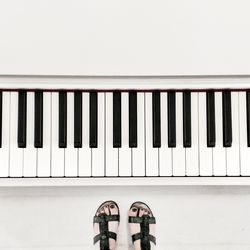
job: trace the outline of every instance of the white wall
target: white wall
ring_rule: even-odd
[[[0,74],[83,75],[187,75],[250,74],[250,17],[249,13],[250,5],[250,0],[104,0],[0,0]]]

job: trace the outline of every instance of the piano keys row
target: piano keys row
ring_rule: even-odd
[[[1,141],[0,156],[1,162],[0,177],[16,177],[51,176],[55,177],[68,176],[202,176],[231,176],[250,175],[248,164],[250,155],[249,136],[250,96],[248,92],[237,92],[233,91],[217,92],[149,92],[91,92],[30,92],[21,91],[17,92],[1,92]]]

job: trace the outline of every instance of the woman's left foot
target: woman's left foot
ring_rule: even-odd
[[[119,208],[117,204],[113,201],[106,201],[100,205],[95,214],[93,223],[94,229],[94,243],[96,247],[96,249],[101,250],[115,250],[116,244],[117,235],[118,227],[120,219]]]
[[[135,250],[142,250],[146,249],[148,250],[152,250],[154,249],[156,244],[155,231],[155,225],[156,221],[151,210],[148,205],[142,202],[136,202],[131,205],[129,212],[129,223],[130,231]]]

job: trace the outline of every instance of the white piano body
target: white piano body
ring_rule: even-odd
[[[104,130],[100,132],[105,142],[100,149],[89,149],[85,152],[88,142],[89,135],[83,135],[86,141],[82,149],[74,149],[73,142],[73,125],[68,127],[69,147],[58,153],[57,141],[54,146],[49,137],[48,154],[44,154],[48,159],[39,156],[44,149],[34,148],[32,139],[28,139],[27,149],[21,149],[19,162],[15,159],[20,149],[9,150],[9,161],[16,161],[19,166],[12,174],[10,165],[8,165],[8,174],[0,179],[0,186],[100,186],[107,185],[122,186],[126,185],[135,186],[194,185],[250,185],[250,169],[248,165],[249,149],[247,145],[246,116],[246,92],[250,87],[250,78],[246,76],[205,76],[165,77],[161,76],[141,77],[119,77],[49,76],[1,76],[0,81],[0,87],[4,93],[16,93],[21,88],[34,95],[34,90],[41,89],[51,96],[53,102],[53,95],[57,95],[59,90],[66,90],[68,95],[73,95],[74,90],[82,90],[83,95],[89,95],[90,90],[95,90],[105,96],[105,126],[99,122]],[[187,89],[191,91],[192,109],[192,125],[197,131],[192,130],[193,144],[191,148],[182,148],[182,129],[178,124],[182,123],[182,108],[178,109],[178,103],[176,109],[177,147],[168,152],[165,138],[161,138],[166,143],[156,150],[152,145],[152,129],[148,124],[152,121],[152,112],[146,111],[145,126],[151,128],[143,132],[145,139],[142,149],[138,147],[141,152],[139,159],[142,163],[143,171],[139,172],[135,163],[132,173],[125,169],[131,167],[131,155],[134,149],[128,148],[113,149],[108,140],[112,141],[112,118],[108,113],[112,111],[112,106],[108,106],[108,98],[112,98],[112,90],[119,90],[125,94],[130,90],[136,90],[144,96],[144,110],[151,109],[152,100],[147,104],[147,97],[151,95],[153,90],[160,90],[162,100],[168,91],[176,90],[176,100],[182,101],[182,92]],[[208,89],[215,89],[215,100],[220,100],[220,105],[216,104],[215,109],[217,145],[213,148],[206,148],[206,117],[205,96]],[[222,146],[222,93],[225,89],[232,91],[233,142],[232,147],[226,148]],[[121,132],[128,136],[128,112],[126,117],[122,119],[127,125]],[[27,131],[27,138],[33,138],[34,127]],[[162,137],[166,136],[167,125],[162,123]],[[97,161],[95,166],[93,156],[102,158],[105,163]],[[33,115],[31,121],[27,120],[27,125],[30,129],[34,121]],[[58,175],[58,166],[61,162],[64,169]],[[53,120],[48,127],[50,138],[53,125]],[[17,141],[16,137],[9,144],[10,149]],[[73,110],[72,105],[72,112],[68,114],[68,120],[73,119]],[[122,94],[122,109],[127,105]],[[35,165],[33,173],[30,164],[32,158]],[[53,115],[44,109],[44,117]],[[53,158],[54,151],[56,160],[54,164],[49,157]],[[29,102],[34,113],[34,98],[33,103]],[[89,121],[85,114],[83,113],[83,120]],[[73,100],[68,99],[69,104],[73,105]],[[58,124],[54,132],[58,135]],[[71,159],[67,167],[67,156]],[[47,174],[43,173],[47,168],[49,172]],[[167,119],[166,113],[162,120]],[[122,158],[123,154],[129,159]],[[175,160],[179,164],[172,164]],[[88,104],[83,101],[83,106]],[[125,141],[129,139],[122,137]],[[93,168],[97,169],[95,174]],[[151,164],[150,168],[145,167]]]
[[[15,250],[22,248],[32,249],[64,249],[68,250],[93,249],[92,242],[92,218],[94,210],[102,200],[113,199],[118,202],[122,215],[117,250],[132,249],[132,245],[128,239],[126,210],[132,202],[139,199],[147,202],[154,209],[154,213],[157,218],[157,249],[162,250],[168,249],[189,250],[206,248],[220,250],[225,249],[238,250],[249,249],[249,223],[246,219],[249,215],[250,196],[249,192],[250,176],[232,176],[208,177],[200,176],[192,177],[188,176],[148,177],[72,177],[54,178],[14,177],[0,178],[0,215],[1,227],[0,249],[5,249],[10,247]],[[235,91],[245,97],[245,90],[249,88],[250,79],[246,77],[93,77],[64,77],[6,76],[0,78],[0,87],[16,91],[20,87],[30,89],[38,88],[54,90],[63,89],[105,89],[105,91],[116,89],[160,89],[164,90],[171,89],[198,89],[204,94],[203,90],[211,87],[220,90],[227,88],[233,89],[237,86],[242,92]],[[240,162],[234,166],[240,171]],[[225,155],[226,148],[221,153]],[[184,165],[179,165],[179,166],[182,170]],[[245,101],[246,97],[239,99]],[[246,150],[246,143],[237,146],[244,145]]]

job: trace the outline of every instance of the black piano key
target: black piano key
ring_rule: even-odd
[[[121,146],[121,92],[117,91],[116,90],[113,94],[113,147],[116,148],[120,148]]]
[[[247,91],[246,94],[246,102],[247,118],[246,116],[247,122],[247,146],[250,147],[250,91]]]
[[[27,114],[27,92],[25,91],[19,91],[18,96],[18,142],[18,147],[21,148],[26,148],[26,132]]]
[[[76,91],[74,94],[74,147],[77,148],[81,148],[82,146],[82,92],[80,91]]]
[[[161,118],[160,101],[160,92],[158,91],[154,91],[152,94],[152,107],[153,131],[153,146],[154,148],[158,148],[161,147]]]
[[[187,91],[183,92],[183,146],[186,147],[191,147],[191,110],[191,95],[190,91]]]
[[[67,146],[67,93],[63,91],[60,91],[59,94],[59,148],[66,148]]]
[[[174,91],[170,91],[169,93],[168,91],[168,147],[176,147],[176,95]]]
[[[98,118],[97,120],[98,114],[98,103],[97,92],[93,91],[91,93],[90,91],[90,95],[89,102],[90,100],[89,111],[90,115],[89,113],[90,118],[89,123],[90,121],[89,132],[89,144],[90,148],[97,148],[98,144]]]
[[[0,149],[2,146],[2,90],[0,93]]]
[[[43,146],[43,92],[39,91],[35,91],[35,112],[34,116],[35,118],[34,137],[34,147],[37,148],[42,148]]]
[[[229,91],[225,91],[222,93],[223,97],[223,146],[226,147],[231,147],[232,143],[232,126],[231,107],[231,92]]]
[[[129,91],[129,147],[133,148],[136,147],[137,147],[137,94],[135,91],[131,91],[130,93]]]
[[[215,121],[215,102],[214,91],[210,91],[206,93],[206,102],[207,120],[207,147],[215,147],[216,142],[216,138]]]

